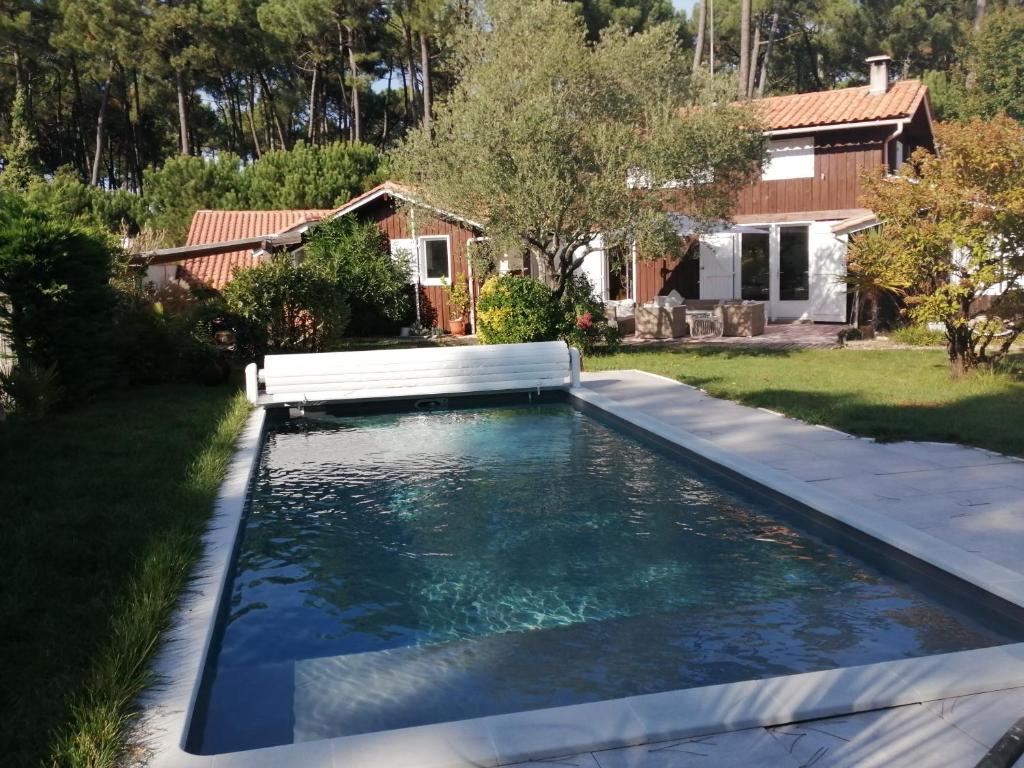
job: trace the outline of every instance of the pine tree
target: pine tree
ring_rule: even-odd
[[[38,156],[39,149],[27,111],[25,89],[19,88],[12,106],[10,138],[2,149],[3,164],[0,173],[0,185],[11,190],[24,191],[32,181],[41,177],[41,167]]]

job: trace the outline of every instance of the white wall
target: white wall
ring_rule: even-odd
[[[594,289],[594,295],[605,301],[608,299],[608,287],[607,283],[608,271],[607,256],[603,248],[603,236],[599,235],[594,237],[589,246],[597,249],[586,255],[579,271],[588,277]],[[575,259],[585,249],[581,248],[576,251]]]

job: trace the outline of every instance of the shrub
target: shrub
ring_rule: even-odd
[[[323,271],[307,263],[295,266],[287,254],[278,254],[256,266],[237,271],[223,293],[228,309],[245,321],[256,357],[267,353],[328,351],[339,347],[350,316],[347,296]]]
[[[163,302],[143,295],[123,293],[119,297],[114,316],[115,341],[114,349],[121,362],[119,368],[124,383],[135,384],[161,383],[168,380],[195,379],[211,383],[223,381],[228,372],[219,352],[213,344],[212,328],[206,320],[207,302],[194,301],[190,304],[181,303],[170,312]]]
[[[451,318],[456,319],[464,318],[466,311],[470,304],[471,300],[465,275],[461,274],[456,275],[454,283],[450,284],[445,280],[442,281],[447,296],[449,309]]]
[[[898,343],[914,346],[940,346],[946,344],[946,337],[944,332],[930,329],[927,325],[917,324],[911,324],[892,330],[888,335],[891,340]]]
[[[21,364],[43,369],[53,367],[68,393],[86,394],[107,383],[116,361],[110,350],[112,312],[114,297],[109,282],[113,257],[111,247],[106,238],[78,224],[47,215],[11,199],[0,199],[0,292],[7,299],[0,303],[0,331],[10,338],[15,357]]]
[[[39,209],[54,217],[80,220],[83,224],[116,233],[124,230],[129,234],[135,234],[141,229],[147,216],[146,204],[142,197],[126,190],[105,190],[82,183],[73,172],[66,168],[60,168],[53,176],[52,180],[36,179],[27,188],[24,197],[29,206]]]
[[[410,308],[409,269],[406,261],[392,258],[387,238],[373,222],[360,222],[350,216],[324,221],[314,229],[306,245],[306,267],[318,271],[347,295],[351,314],[348,330],[350,335],[363,336],[395,333],[397,328],[409,320]]]
[[[16,364],[7,374],[0,370],[0,410],[14,412],[21,418],[32,419],[42,417],[51,411],[63,397],[64,393],[59,381],[59,377],[56,364],[43,368],[29,362]]]
[[[518,343],[555,339],[555,329],[552,294],[544,284],[532,278],[509,275],[489,278],[481,288],[477,306],[477,331],[480,341],[485,344]]]
[[[612,352],[618,344],[619,338],[617,328],[610,326],[606,319],[604,303],[594,295],[591,283],[585,275],[577,274],[567,280],[565,290],[558,304],[558,315],[557,337],[565,340],[570,346],[578,348],[583,354],[590,354],[599,348]]]

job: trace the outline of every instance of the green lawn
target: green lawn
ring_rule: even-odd
[[[979,372],[960,381],[951,380],[944,351],[932,349],[910,350],[824,350],[758,351],[707,347],[652,350],[626,349],[615,355],[589,357],[586,362],[587,371],[633,368],[660,374],[704,389],[712,395],[778,411],[812,423],[829,425],[852,433],[887,440],[915,440],[953,442],[982,447],[1010,454],[1024,455],[1024,379],[1020,357],[1003,373]]]
[[[0,536],[3,564],[0,574],[0,706],[4,721],[0,739],[0,766],[113,766],[118,760],[135,697],[147,681],[147,661],[198,552],[198,540],[248,409],[235,387],[166,386],[119,391],[106,399],[52,415],[39,422],[0,422]]]

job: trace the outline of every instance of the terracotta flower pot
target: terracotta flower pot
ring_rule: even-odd
[[[465,320],[464,318],[457,319],[449,319],[449,326],[451,334],[455,336],[462,336],[466,334]]]

